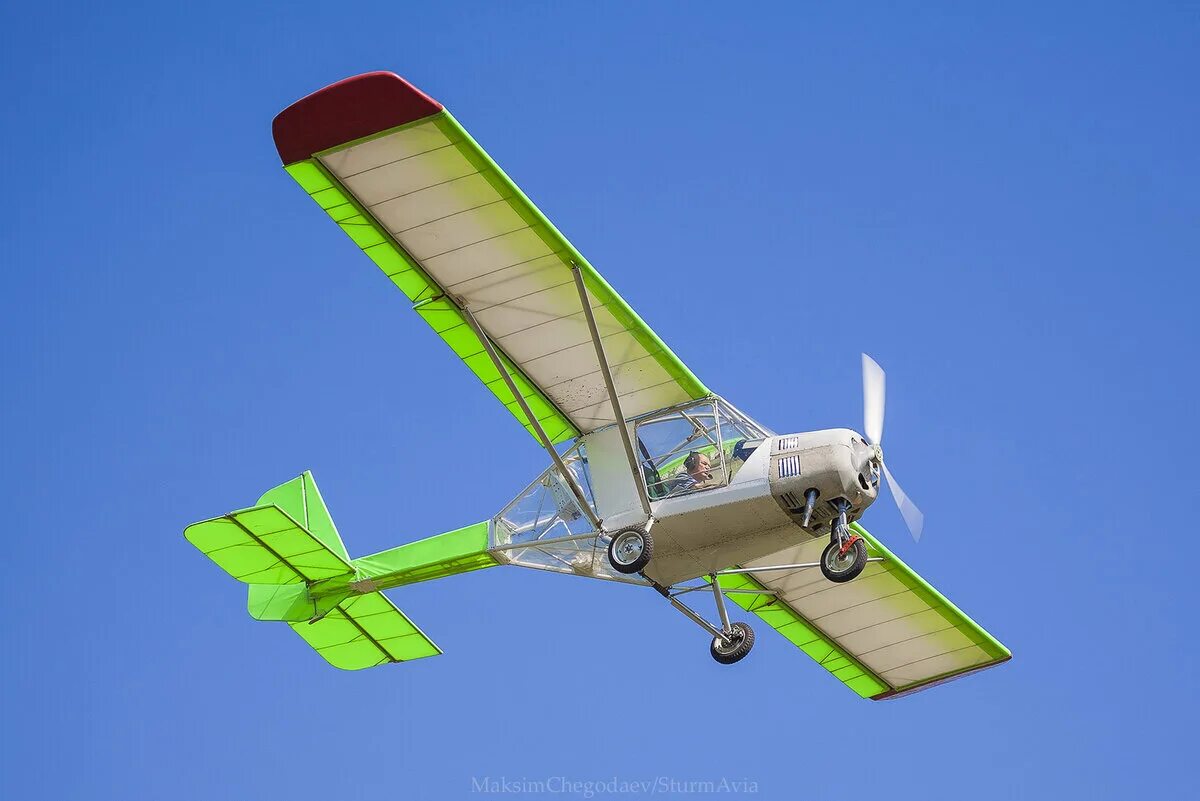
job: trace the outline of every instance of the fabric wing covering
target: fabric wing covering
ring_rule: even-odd
[[[584,278],[624,412],[628,417],[707,395],[708,391],[555,228],[442,106],[391,73],[369,73],[332,85],[290,106],[275,120],[275,140],[289,173],[412,301],[421,315],[524,425],[524,416],[460,311],[467,307],[501,353],[520,391],[553,441],[562,442],[615,421],[570,267],[578,264]],[[368,120],[336,115],[352,101],[356,113],[369,109]]]
[[[863,573],[851,582],[838,584],[827,581],[817,568],[722,577],[723,589],[764,589],[776,591],[776,597],[733,592],[727,597],[768,623],[862,697],[884,699],[919,690],[1007,661],[1011,652],[922,579],[856,523],[853,528],[868,541],[868,554],[884,561],[869,563]],[[744,566],[817,563],[828,540],[818,538],[749,563]]]

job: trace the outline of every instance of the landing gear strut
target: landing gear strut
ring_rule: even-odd
[[[708,578],[713,594],[720,620],[720,628],[710,623],[676,597],[681,593],[704,589],[704,585],[686,588],[673,593],[670,589],[657,584],[653,585],[673,606],[712,635],[710,646],[710,653],[714,660],[722,664],[732,664],[739,661],[749,654],[753,647],[755,639],[754,631],[749,624],[742,622],[731,623],[725,604],[725,599],[716,574],[710,574]]]

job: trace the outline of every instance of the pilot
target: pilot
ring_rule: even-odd
[[[677,493],[708,488],[712,480],[711,465],[708,455],[695,451],[691,451],[684,461],[684,468],[686,472],[676,477],[672,482],[671,493]]]

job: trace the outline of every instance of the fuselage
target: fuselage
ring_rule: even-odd
[[[775,436],[715,398],[696,405],[626,422],[641,461],[635,474],[615,425],[587,433],[570,453],[576,454],[573,469],[586,486],[605,533],[647,523],[636,480],[652,491],[650,505],[656,553],[644,576],[665,586],[753,560],[816,537],[828,536],[839,503],[847,508],[848,520],[857,520],[878,495],[878,472],[872,460],[878,452],[860,435],[846,428]],[[599,536],[588,546],[587,531],[552,468],[494,519],[493,540],[498,558],[527,566],[627,580],[610,572]],[[656,441],[667,441],[653,427],[685,419],[698,433],[662,455],[656,452]],[[697,481],[688,477],[685,457],[703,453],[713,467]],[[510,509],[537,506],[537,515],[531,524],[519,519]],[[560,520],[550,521],[547,499],[556,506]],[[514,542],[530,542],[528,549],[514,549]],[[547,495],[535,504],[530,493]],[[806,497],[814,498],[806,517]]]

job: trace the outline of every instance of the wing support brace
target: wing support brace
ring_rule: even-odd
[[[562,477],[571,490],[582,512],[587,516],[596,532],[602,531],[602,522],[596,515],[570,470],[568,469],[541,425],[531,410],[496,351],[490,339],[478,323],[471,311],[463,305],[462,309],[463,315],[483,346],[488,356],[522,410],[528,421]]]
[[[601,373],[604,380],[631,472],[631,477],[637,490],[645,518],[649,520],[651,516],[650,502],[645,484],[642,478],[624,416],[592,308],[582,273],[578,265],[572,260],[571,269],[595,350]]]

